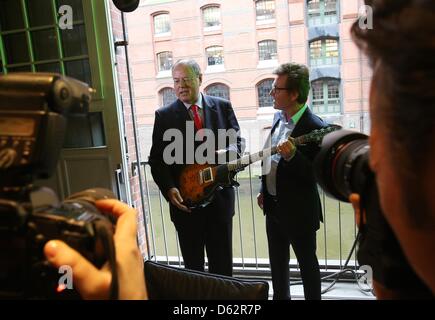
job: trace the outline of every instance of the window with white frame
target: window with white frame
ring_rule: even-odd
[[[275,18],[275,0],[259,0],[255,2],[256,10],[256,21],[259,22],[276,19]]]
[[[340,86],[340,79],[320,79],[312,82],[312,108],[313,112],[317,114],[340,113],[341,111]]]
[[[326,38],[310,42],[309,46],[310,48],[310,64],[312,67],[317,66],[338,64],[339,53],[338,48],[338,40]]]
[[[339,2],[336,0],[308,0],[307,3],[308,18],[308,22],[309,26],[322,25],[337,23],[338,21],[338,8]]]
[[[267,60],[276,60],[277,58],[277,44],[275,40],[263,40],[265,41],[260,41],[258,44],[259,59],[260,61]]]
[[[223,47],[219,46],[214,46],[206,48],[207,66],[215,66],[222,65],[224,64]]]
[[[160,90],[159,93],[161,104],[163,106],[169,105],[177,99],[174,89],[169,87],[167,87]]]
[[[221,23],[220,11],[220,7],[218,6],[210,6],[208,7],[207,7],[202,10],[203,14],[203,25],[204,29],[215,29],[219,27],[220,27]]]
[[[166,52],[161,52],[157,54],[158,68],[158,72],[167,71],[171,70],[173,63],[173,61],[172,52],[168,51],[164,51]]]
[[[274,80],[272,79],[267,79],[260,82],[257,86],[257,90],[258,98],[259,108],[268,107],[273,107],[273,99],[271,95],[270,94]]]
[[[224,99],[229,100],[229,88],[227,85],[219,83],[215,83],[208,86],[205,90],[206,94],[212,96],[219,97]]]
[[[170,18],[168,13],[160,13],[162,14],[155,15],[154,18],[154,34],[157,35],[162,35],[170,33]]]

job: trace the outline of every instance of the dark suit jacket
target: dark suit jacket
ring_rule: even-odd
[[[178,181],[179,176],[186,163],[186,145],[185,141],[186,133],[186,121],[192,121],[185,106],[179,99],[169,105],[159,109],[155,113],[155,120],[149,161],[154,180],[167,200],[167,192],[170,188],[175,187],[179,188]],[[230,102],[220,98],[203,95],[204,127],[210,129],[214,132],[215,140],[215,150],[218,150],[218,129],[233,129],[237,132],[241,131]],[[214,218],[229,221],[234,214],[234,189],[230,187],[217,191],[211,204],[204,208],[193,210],[201,214],[209,214]],[[169,129],[179,129],[183,134],[183,164],[175,164],[167,165],[163,160],[163,150],[172,141],[163,141],[164,132]],[[170,207],[171,220],[174,222],[192,214],[181,211],[171,204]],[[236,145],[230,145],[228,138],[226,142],[226,149],[241,152],[241,138],[238,134]]]
[[[293,234],[302,233],[318,230],[320,225],[319,220],[323,221],[321,209],[321,205],[316,182],[312,166],[312,162],[319,149],[318,145],[310,144],[303,146],[298,146],[295,156],[288,162],[281,159],[278,165],[276,178],[277,202],[277,208],[276,212],[278,221],[284,225],[286,229]],[[322,119],[315,115],[307,108],[295,127],[291,135],[293,137],[297,137],[308,133],[313,130],[328,126]],[[264,214],[270,214],[273,199],[267,191],[265,176],[263,174],[261,190],[264,196]],[[280,119],[277,112],[274,118],[271,133],[277,128]]]

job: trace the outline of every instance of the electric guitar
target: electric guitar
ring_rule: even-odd
[[[219,188],[226,186],[238,186],[239,184],[234,179],[235,175],[249,165],[253,163],[268,157],[277,153],[277,148],[274,146],[263,150],[254,154],[250,154],[239,159],[221,165],[197,164],[187,165],[183,170],[179,178],[179,190],[182,197],[184,205],[191,209],[204,207],[212,201],[215,191]],[[332,125],[325,128],[314,130],[307,134],[294,138],[293,137],[295,146],[304,145],[308,143],[320,143],[325,135],[331,132],[341,129],[342,127],[338,125]]]

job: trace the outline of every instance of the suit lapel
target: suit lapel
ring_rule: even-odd
[[[307,125],[311,116],[311,112],[309,108],[307,108],[298,122],[292,132],[291,137],[297,137],[306,133],[305,130],[306,132]]]
[[[205,128],[207,128],[213,130],[213,132],[217,132],[217,124],[216,126],[217,120],[217,112],[216,107],[214,103],[208,96],[204,95],[203,96],[203,106],[204,118]]]
[[[177,101],[176,105],[175,103],[174,114],[177,120],[176,121],[178,125],[179,129],[181,129],[184,133],[185,127],[185,125],[186,121],[191,120],[192,120],[190,117],[188,112],[185,106],[182,101],[178,100]]]

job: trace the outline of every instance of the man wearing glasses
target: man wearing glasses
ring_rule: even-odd
[[[280,66],[273,72],[276,76],[270,95],[274,98],[274,108],[278,110],[275,114],[272,126],[270,140],[271,144],[277,146],[278,153],[267,159],[263,163],[263,168],[268,168],[263,173],[260,193],[257,196],[258,205],[262,208],[266,217],[266,228],[272,276],[273,292],[273,298],[277,300],[291,300],[289,285],[289,257],[290,245],[292,246],[299,264],[304,290],[305,300],[321,300],[321,286],[319,265],[316,254],[316,232],[322,219],[321,206],[316,183],[312,168],[312,162],[319,149],[316,145],[295,146],[292,141],[292,137],[297,137],[326,126],[325,122],[320,118],[312,113],[306,103],[310,89],[309,72],[306,66],[288,63]]]
[[[153,177],[169,204],[171,219],[177,231],[184,263],[186,268],[200,271],[204,271],[204,248],[207,252],[208,264],[210,273],[232,276],[232,218],[234,214],[234,204],[235,196],[233,187],[226,187],[216,192],[213,201],[205,207],[193,209],[189,208],[184,204],[179,190],[178,179],[183,168],[189,163],[188,159],[202,143],[210,144],[214,142],[208,139],[215,139],[214,159],[228,158],[228,153],[238,154],[242,152],[241,139],[238,134],[227,141],[225,148],[218,150],[218,129],[239,133],[239,125],[230,102],[226,100],[202,94],[199,89],[202,82],[202,75],[199,65],[193,60],[179,60],[172,66],[172,73],[177,101],[156,111],[150,155],[149,160]],[[164,141],[165,131],[176,129],[181,133],[181,148],[175,149],[175,153],[181,149],[183,159],[182,163],[171,163],[165,159],[164,151],[173,141]],[[205,140],[195,139],[201,137],[202,129],[207,129],[213,133],[211,138],[208,134]],[[187,122],[194,126],[196,138],[189,133]]]

